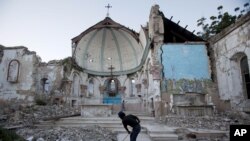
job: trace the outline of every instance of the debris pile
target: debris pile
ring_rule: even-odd
[[[9,103],[0,103],[0,107],[5,107],[0,109],[0,126],[9,129],[15,129],[17,134],[29,141],[71,141],[75,140],[88,141],[117,141],[116,134],[108,130],[98,126],[74,127],[55,127],[51,128],[47,127],[37,127],[33,125],[39,121],[44,120],[56,120],[60,118],[65,117],[80,115],[80,109],[72,107],[68,105],[43,105],[45,106],[37,105],[32,105],[22,104],[18,101],[14,102],[13,101]]]
[[[5,124],[5,126],[19,126],[17,125],[29,126],[33,125],[35,123],[40,120],[44,120],[52,118],[67,116],[75,115],[80,114],[79,110],[71,107],[69,106],[65,106],[51,105],[43,106],[33,105],[35,106],[31,106],[20,109],[13,112],[7,115],[7,120]]]
[[[213,134],[214,133],[209,133],[209,131],[206,132],[194,131],[184,128],[177,128],[175,132],[178,136],[178,140],[189,141],[229,141],[229,133],[227,132],[228,133],[223,132],[219,133],[218,132]]]
[[[249,125],[250,123],[250,115],[243,113],[236,113],[229,112],[225,113],[216,114],[213,116],[209,116],[197,117],[170,115],[166,116],[165,123],[168,126],[184,128],[203,129],[211,129],[216,130],[229,131],[230,125],[240,124],[244,124]]]
[[[23,137],[27,140],[38,141],[117,141],[116,135],[110,131],[101,127],[97,126],[88,126],[84,127],[65,127],[45,128],[47,127],[41,128],[26,128],[18,129],[16,133]]]

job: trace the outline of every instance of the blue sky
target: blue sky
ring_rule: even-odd
[[[146,25],[152,5],[159,4],[161,10],[167,18],[173,17],[172,21],[177,22],[180,20],[180,25],[184,27],[188,25],[187,29],[191,31],[195,30],[198,31],[197,25],[197,21],[201,16],[208,17],[217,14],[217,8],[220,4],[224,6],[224,11],[230,11],[233,13],[234,7],[241,7],[250,0],[0,0],[0,44],[6,46],[24,46],[28,47],[30,51],[34,51],[41,57],[43,61],[47,61],[57,59],[62,59],[71,55],[71,39],[79,34],[91,26],[102,20],[106,17],[107,10],[105,7],[109,2],[112,7],[110,10],[110,17],[115,21],[138,32],[141,25]]]

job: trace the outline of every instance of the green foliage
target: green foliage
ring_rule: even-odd
[[[216,16],[210,16],[210,23],[207,23],[207,19],[204,17],[201,18],[197,20],[197,24],[198,28],[200,25],[202,28],[202,32],[197,32],[197,35],[206,40],[210,37],[221,32],[224,29],[235,22],[238,19],[247,12],[249,11],[249,3],[245,3],[247,4],[244,4],[244,8],[241,12],[239,7],[237,7],[234,9],[235,13],[235,15],[232,15],[227,12],[223,12],[223,6],[219,6],[217,9],[218,11],[218,15]],[[240,13],[238,12],[240,11]]]
[[[69,58],[66,58],[62,60],[62,65],[65,67],[63,68],[65,73],[71,73],[72,69],[77,69],[75,70],[83,71],[83,69],[79,66],[77,64],[74,59],[71,58],[71,57],[67,57]]]
[[[1,126],[0,128],[0,141],[25,141],[22,137],[18,136],[14,131],[9,131],[11,130],[3,129]]]

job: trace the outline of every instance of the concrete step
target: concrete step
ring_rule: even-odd
[[[118,141],[119,141],[125,138],[125,135],[127,135],[127,131],[124,128],[120,119],[115,115],[108,117],[87,117],[89,118],[78,116],[79,117],[74,117],[62,118],[58,120],[44,121],[42,121],[38,124],[35,125],[40,127],[44,126],[51,127],[58,127],[62,126],[69,127],[82,127],[86,126],[97,125],[110,130],[113,132],[118,133],[118,137],[117,135]],[[178,140],[178,136],[174,133],[174,129],[169,128],[159,123],[157,123],[153,117],[145,116],[139,116],[141,123],[142,128],[140,133],[138,137],[138,141],[164,141],[168,140],[173,141]],[[129,137],[127,137],[125,141],[127,140],[129,141]],[[129,130],[131,131],[131,127]]]
[[[154,141],[152,140],[151,140],[150,136],[145,133],[140,133],[137,138],[137,141]],[[123,133],[119,134],[117,136],[118,141],[130,141],[130,137],[129,134]]]
[[[149,113],[143,112],[129,111],[125,111],[123,112],[127,115],[132,114],[138,116],[143,116],[152,117]]]
[[[108,117],[91,117],[93,118],[87,117],[89,118],[78,116],[80,117],[76,117],[62,118],[58,120],[42,121],[38,124],[38,126],[55,125],[55,124],[59,126],[62,125],[62,126],[65,125],[79,126],[84,125],[98,125],[107,126],[105,127],[111,126],[122,125],[121,121],[122,120],[114,116]],[[145,124],[154,122],[156,120],[152,117],[148,117],[142,116],[144,117],[140,117],[141,123],[141,124]]]
[[[148,130],[148,134],[151,138],[152,140],[157,141],[176,141],[178,140],[178,136],[179,135],[175,134],[175,129],[173,128],[168,127],[158,123],[151,123],[153,124],[148,124],[144,125],[147,130]]]
[[[35,125],[38,127],[58,127],[62,126],[67,127],[82,127],[86,126],[97,125],[101,127],[106,128],[112,131],[117,132],[126,132],[126,131],[123,126],[121,122],[117,123],[113,124],[115,123],[103,123],[99,122],[101,123],[90,122],[80,123],[81,124],[77,123],[72,123],[68,122],[66,123],[62,122],[64,123],[57,122],[53,123],[49,122],[44,123],[44,122],[40,124]],[[143,126],[141,131],[147,133],[146,127],[145,129]]]
[[[149,135],[153,141],[178,141],[178,136],[175,134],[165,134],[159,133],[161,134],[157,133],[150,133]]]
[[[61,118],[60,120],[64,119],[67,120],[101,120],[99,119],[104,120],[119,120],[119,121],[121,120],[118,116],[114,115],[107,117],[87,117],[77,116],[73,117]],[[137,117],[141,120],[155,120],[155,119],[154,117],[144,116],[139,116]]]

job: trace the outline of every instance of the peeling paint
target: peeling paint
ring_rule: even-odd
[[[242,56],[247,56],[248,60],[248,64],[250,64],[250,44],[249,40],[250,30],[250,14],[248,14],[240,21],[239,21],[233,26],[227,30],[228,34],[219,34],[214,37],[210,40],[211,46],[215,52],[215,62],[216,66],[217,78],[219,93],[220,99],[225,101],[230,100],[232,110],[233,109],[241,111],[243,108],[246,108],[244,103],[248,103],[249,100],[245,98],[243,82],[239,62]]]

